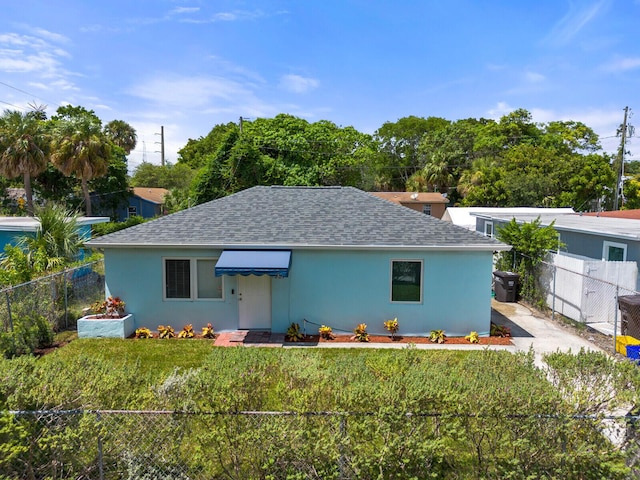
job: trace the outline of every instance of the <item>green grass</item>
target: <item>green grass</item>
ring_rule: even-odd
[[[299,478],[300,464],[321,472],[322,478],[338,478],[338,457],[345,458],[353,470],[352,478],[487,478],[546,478],[553,471],[556,478],[625,478],[623,458],[594,427],[595,421],[553,419],[554,415],[584,413],[564,401],[560,393],[534,365],[534,352],[513,354],[496,350],[466,351],[448,350],[215,347],[207,340],[162,340],[78,339],[41,358],[27,357],[0,361],[0,410],[91,409],[166,410],[191,413],[187,416],[129,416],[107,415],[109,437],[116,440],[106,447],[116,459],[132,453],[146,459],[151,449],[161,449],[159,458],[174,458],[176,463],[197,473],[193,478],[222,478],[224,473],[239,467],[238,478]],[[25,437],[25,458],[31,461],[33,450],[64,445],[50,454],[57,460],[64,450],[72,459],[88,445],[96,444],[91,416],[61,435],[58,431],[44,432],[46,441],[31,442]],[[609,377],[617,362],[605,362],[598,354],[584,352],[578,360],[566,359],[566,354],[555,354],[555,364],[572,375],[564,375],[566,388],[576,388],[572,379],[582,374],[584,384],[607,384],[595,379]],[[339,412],[340,416],[306,415],[279,417],[237,415],[240,411]],[[601,377],[594,376],[592,365],[600,365]],[[21,441],[17,430],[4,436]],[[163,439],[149,447],[148,438]],[[7,429],[21,427],[4,422]],[[428,414],[408,417],[407,412]]]
[[[77,339],[50,355],[63,359],[71,359],[83,356],[93,356],[105,360],[116,368],[126,364],[137,364],[142,374],[152,373],[156,375],[168,374],[177,368],[197,368],[203,364],[204,360],[214,348],[211,340],[192,339],[184,340],[172,339],[168,340],[154,339]]]

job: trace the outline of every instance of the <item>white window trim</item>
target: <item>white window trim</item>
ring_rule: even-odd
[[[163,301],[175,302],[223,302],[225,298],[225,283],[224,276],[222,276],[222,294],[221,298],[197,298],[197,260],[218,260],[218,257],[188,257],[170,256],[168,257],[162,257],[162,271],[163,275],[162,284],[162,297]],[[166,296],[166,284],[167,280],[166,275],[166,260],[190,260],[190,298],[170,298]]]
[[[390,260],[389,267],[389,299],[391,303],[396,304],[423,304],[424,277],[424,259],[406,258],[394,258]],[[393,262],[415,262],[420,263],[420,297],[419,301],[401,301],[393,300]]]
[[[627,257],[627,244],[619,243],[618,242],[604,241],[603,244],[603,250],[602,259],[606,261],[608,258],[609,248],[612,247],[619,248],[623,249],[623,260],[621,261],[626,261]]]
[[[494,226],[493,221],[485,221],[484,226],[484,235],[488,237],[493,238],[494,236]],[[488,234],[487,229],[488,226],[491,226],[491,234]]]
[[[423,204],[422,209],[422,213],[428,215],[432,215],[432,205],[430,204]]]

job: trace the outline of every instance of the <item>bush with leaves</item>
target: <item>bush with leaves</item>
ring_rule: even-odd
[[[210,339],[215,338],[215,333],[213,327],[211,323],[208,323],[207,326],[202,328],[202,338]]]
[[[299,324],[294,322],[289,326],[285,335],[285,340],[291,342],[296,342],[304,340],[304,334],[300,330]]]
[[[96,224],[92,226],[93,233],[96,237],[116,232],[126,228],[146,222],[147,220],[140,216],[132,215],[125,220],[121,222],[111,222]]]
[[[135,334],[135,338],[144,339],[153,338],[153,335],[149,328],[143,327],[136,329]]]
[[[479,343],[479,337],[478,332],[474,331],[471,331],[469,335],[465,336],[465,338],[468,342],[473,343]]]
[[[328,326],[322,325],[319,328],[319,336],[323,339],[328,340],[332,340],[336,338],[335,334],[333,334],[332,328]]]
[[[430,341],[434,343],[438,343],[441,344],[445,342],[446,338],[445,331],[443,330],[432,330],[429,337]]]
[[[183,329],[178,333],[178,338],[194,338],[195,334],[194,333],[193,326],[192,324],[188,324],[183,327]]]
[[[52,327],[44,316],[35,314],[30,316],[24,316],[14,317],[13,322],[13,330],[5,332],[0,332],[0,354],[6,358],[12,358],[17,356],[26,355],[34,353],[36,349],[50,346],[54,340],[54,333]]]
[[[354,340],[360,342],[368,342],[369,340],[369,335],[367,331],[367,325],[364,323],[360,323],[354,330],[354,334],[352,338]]]
[[[549,251],[561,249],[562,244],[559,239],[559,235],[554,226],[554,222],[547,226],[543,226],[539,217],[531,222],[518,223],[515,219],[497,229],[497,239],[513,247],[512,251],[500,253],[496,266],[497,270],[513,271],[519,274],[519,292],[522,297],[533,304],[545,304],[545,297],[546,293],[539,281],[540,276],[538,271],[538,267]]]
[[[174,329],[170,325],[166,326],[160,325],[159,327],[158,325],[159,338],[164,339],[173,338],[175,337],[175,333]]]
[[[384,323],[384,327],[391,335],[392,339],[396,337],[395,336],[399,329],[399,323],[396,316],[396,318],[389,320],[385,321]]]

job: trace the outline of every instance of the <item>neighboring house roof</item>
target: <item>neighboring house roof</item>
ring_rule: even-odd
[[[139,197],[152,203],[159,204],[163,204],[165,195],[169,193],[169,190],[163,188],[149,187],[133,187],[133,194]]]
[[[384,248],[499,251],[511,248],[496,240],[466,230],[413,210],[393,204],[352,187],[277,187],[257,186],[220,199],[215,200],[142,224],[91,240],[88,245],[94,247],[171,246],[196,247],[327,248]]]
[[[447,208],[441,220],[447,221],[459,226],[475,231],[476,227],[476,215],[490,215],[494,214],[499,215],[541,214],[568,214],[575,213],[572,208],[551,208],[529,207],[509,207],[505,208],[499,207],[447,207]]]
[[[576,232],[580,232],[616,238],[625,238],[633,240],[640,241],[640,220],[590,216],[578,214],[548,214],[538,215],[534,214],[500,215],[492,214],[494,215],[477,215],[481,217],[509,221],[514,217],[518,223],[530,222],[540,218],[541,225],[547,226],[554,222],[555,229]]]
[[[436,192],[369,192],[374,196],[400,204],[412,204],[416,203],[421,204],[445,204],[450,201],[440,193]]]
[[[597,212],[593,212],[585,213],[582,215],[586,216],[605,217],[627,219],[631,219],[640,220],[640,209],[634,209],[630,210],[607,211]]]
[[[40,224],[39,220],[35,217],[0,217],[0,231],[13,231],[36,232]],[[110,217],[77,217],[77,224],[79,226],[90,225],[100,223],[106,223],[110,221]]]

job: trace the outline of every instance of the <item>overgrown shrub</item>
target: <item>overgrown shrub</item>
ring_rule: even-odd
[[[104,235],[116,232],[129,227],[143,223],[147,220],[140,216],[136,216],[134,215],[121,222],[111,222],[96,224],[92,225],[92,230],[94,237],[98,237]]]
[[[22,316],[13,318],[13,331],[0,332],[0,354],[6,358],[11,358],[22,355],[26,355],[34,353],[36,349],[50,346],[54,340],[54,333],[52,327],[44,316],[40,315],[34,315],[30,317]]]

